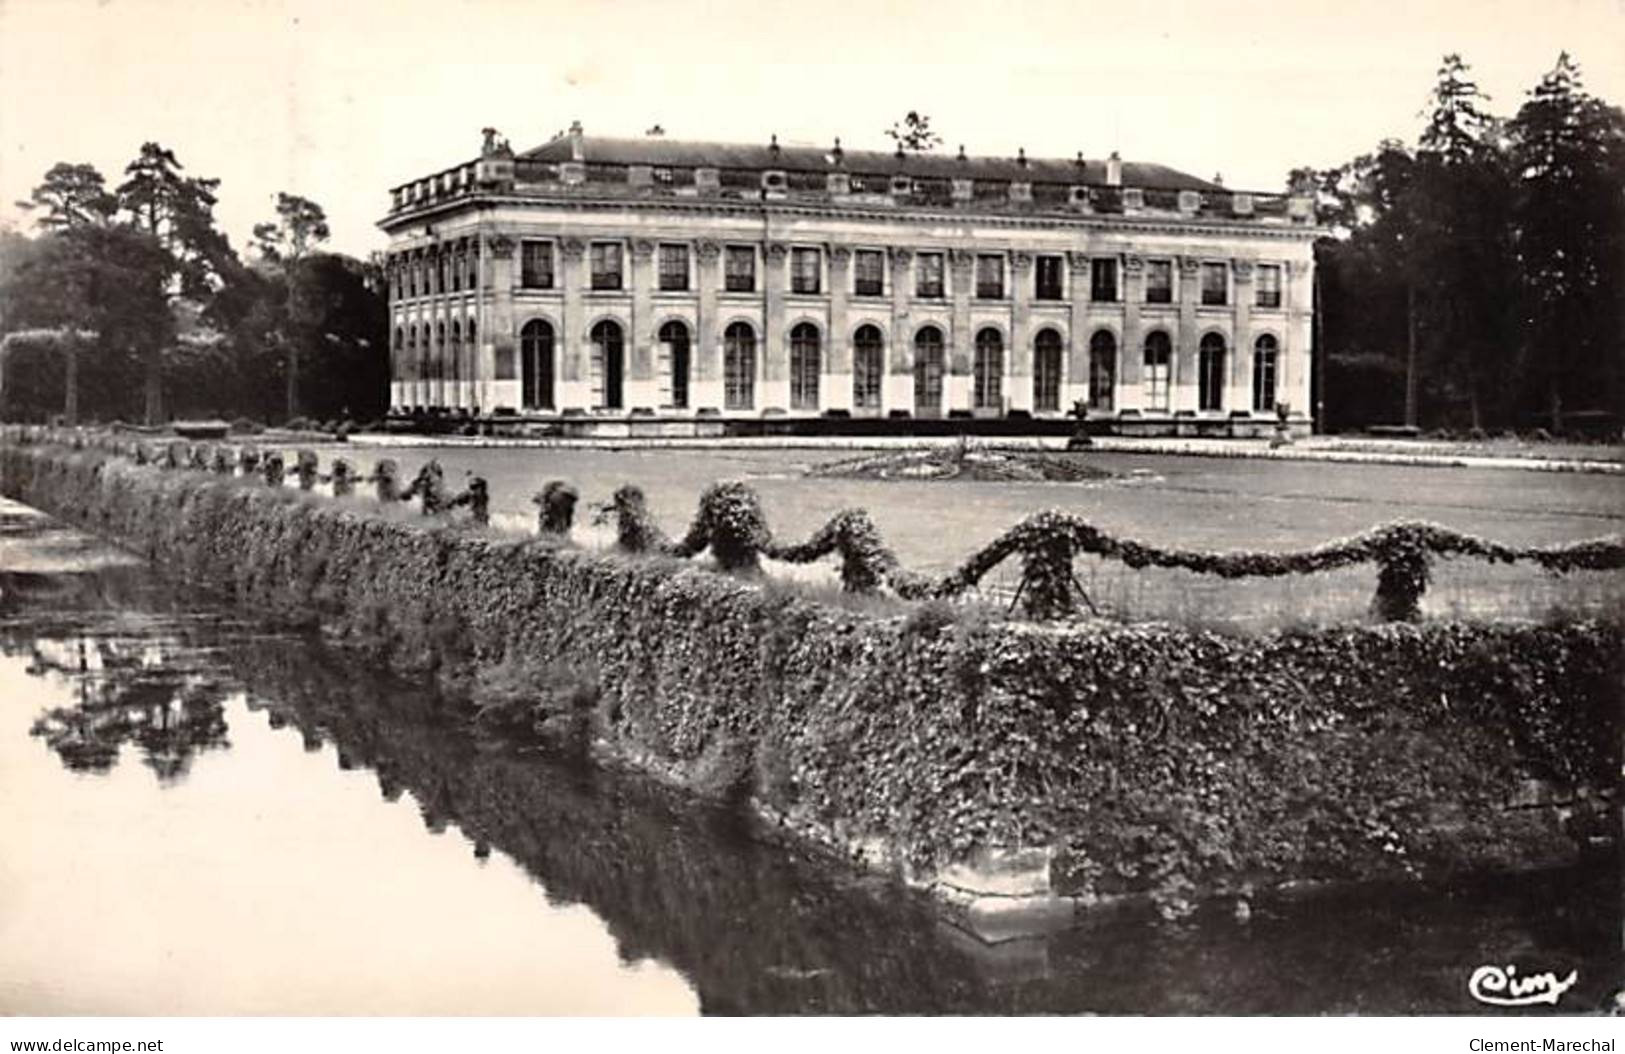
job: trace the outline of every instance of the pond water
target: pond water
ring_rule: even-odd
[[[42,1015],[1052,1013],[1162,1014],[1481,1013],[1465,986],[1477,965],[1516,963],[1522,973],[1579,971],[1560,1012],[1601,1007],[1621,980],[1617,867],[1509,878],[1437,890],[1377,891],[1257,904],[1246,922],[1221,905],[1178,927],[1123,913],[1047,937],[988,946],[947,924],[917,895],[770,841],[735,812],[678,798],[642,780],[530,756],[474,735],[454,703],[311,637],[275,632],[209,598],[164,584],[132,560],[12,506],[0,510],[0,1013]]]

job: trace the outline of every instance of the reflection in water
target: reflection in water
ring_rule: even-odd
[[[259,632],[139,574],[123,571],[31,582],[0,576],[0,653],[27,657],[27,674],[64,688],[33,728],[71,769],[108,770],[128,742],[159,775],[165,798],[196,791],[197,778],[175,783],[201,751],[217,750],[211,770],[263,770],[277,742],[301,745],[318,769],[296,772],[300,807],[324,811],[368,773],[377,790],[354,838],[391,825],[392,802],[411,801],[426,831],[466,840],[443,903],[423,903],[422,935],[436,972],[452,978],[498,953],[493,945],[462,947],[429,920],[448,913],[451,929],[540,944],[562,976],[588,957],[574,904],[587,906],[595,933],[612,940],[621,969],[594,982],[615,988],[610,1013],[647,1008],[648,959],[676,968],[708,1013],[1349,1013],[1479,1012],[1465,993],[1466,977],[1479,964],[1510,962],[1581,975],[1560,1010],[1601,1006],[1621,968],[1611,922],[1617,915],[1617,866],[1398,895],[1376,891],[1306,903],[1260,902],[1246,923],[1221,910],[1174,929],[1128,914],[1106,916],[1064,934],[988,947],[945,924],[922,899],[885,881],[855,875],[780,843],[734,812],[681,799],[642,778],[553,762],[474,735],[462,709],[434,692],[393,680],[313,640]],[[245,835],[229,847],[248,874],[280,874],[289,855],[334,853],[329,843],[265,845]],[[441,865],[432,847],[452,844],[418,834],[376,862],[401,880]],[[496,906],[482,871],[513,865],[530,877],[533,911]],[[304,941],[355,924],[309,895],[290,909]],[[399,988],[407,979],[364,962],[344,962],[359,992]],[[427,987],[398,994],[423,1012],[454,1012]],[[286,799],[258,800],[243,790],[242,810],[288,809]],[[81,910],[37,890],[46,911]],[[141,911],[139,895],[97,909]],[[355,884],[377,881],[350,863]],[[236,725],[230,752],[224,752],[228,717]],[[295,819],[316,830],[319,817],[307,811]],[[357,891],[359,899],[385,895],[381,886]],[[251,941],[231,932],[209,939]]]
[[[154,771],[161,782],[183,779],[198,751],[228,746],[223,708],[224,691],[217,682],[187,676],[166,664],[166,646],[157,642],[81,637],[67,641],[34,640],[28,672],[36,676],[64,676],[72,679],[77,697],[74,706],[50,708],[35,721],[30,733],[43,738],[68,768],[78,771],[107,771],[117,762],[122,745],[131,741],[140,749],[143,763]]]

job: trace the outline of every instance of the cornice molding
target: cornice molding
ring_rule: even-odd
[[[973,223],[977,226],[1008,230],[1050,230],[1184,236],[1224,236],[1309,244],[1329,231],[1315,226],[1262,225],[1255,220],[1136,215],[1048,213],[1025,215],[917,208],[866,208],[853,203],[817,205],[785,201],[753,202],[710,199],[585,197],[571,194],[551,195],[489,194],[436,203],[421,210],[390,215],[377,225],[387,233],[422,223],[429,218],[464,212],[486,213],[494,206],[554,208],[575,212],[627,211],[758,218],[764,215],[876,222],[912,226]]]

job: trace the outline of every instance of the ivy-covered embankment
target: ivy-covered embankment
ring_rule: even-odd
[[[360,502],[339,502],[201,471],[167,471],[89,450],[10,444],[0,449],[4,493],[128,545],[183,577],[277,618],[320,624],[400,669],[432,671],[478,700],[526,699],[528,711],[591,742],[599,755],[653,771],[702,793],[739,796],[806,836],[898,866],[927,883],[995,872],[1000,851],[1042,861],[1049,892],[1083,899],[1148,892],[1167,913],[1183,912],[1203,894],[1301,882],[1411,878],[1572,862],[1588,851],[1609,852],[1620,762],[1622,632],[1614,622],[1519,623],[1387,622],[1237,636],[1162,624],[991,622],[958,615],[940,600],[882,619],[655,556],[594,555],[545,536],[521,541],[394,518]]]

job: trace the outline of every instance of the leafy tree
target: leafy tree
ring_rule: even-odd
[[[44,388],[67,388],[65,402],[104,417],[125,416],[135,408],[129,402],[148,348],[165,345],[173,331],[165,290],[169,259],[152,238],[123,226],[91,226],[54,229],[31,243],[15,266],[7,268],[0,290],[7,330],[46,329],[87,336],[66,341],[62,348],[45,349],[47,361],[33,363],[35,396],[21,405],[8,394],[9,407],[36,414],[52,412],[52,407],[39,402],[44,394],[38,375],[46,374]],[[7,380],[25,381],[24,363],[7,363]],[[62,351],[66,351],[68,371],[62,372]]]
[[[48,170],[39,186],[34,189],[29,200],[17,204],[26,210],[43,209],[43,213],[36,218],[36,222],[42,229],[56,229],[89,225],[105,225],[110,223],[118,208],[118,198],[106,189],[104,177],[94,166],[87,164],[58,163]]]
[[[1611,394],[1614,412],[1625,415],[1625,370],[1620,362],[1625,338],[1625,194],[1625,114],[1586,92],[1578,66],[1563,52],[1508,125],[1517,189],[1514,219],[1517,252],[1521,270],[1519,296],[1525,364],[1529,380],[1543,392],[1551,429],[1562,431],[1569,407]]]
[[[258,224],[254,228],[255,248],[263,259],[272,263],[301,260],[330,237],[330,231],[324,210],[314,202],[301,196],[278,192],[276,208],[277,221]]]
[[[1511,388],[1505,383],[1512,370],[1513,319],[1509,309],[1515,278],[1510,235],[1511,184],[1498,141],[1500,124],[1483,108],[1488,100],[1469,77],[1469,68],[1458,54],[1445,55],[1432,94],[1433,103],[1417,156],[1413,207],[1408,220],[1413,247],[1413,281],[1421,315],[1413,321],[1423,329],[1423,354],[1429,362],[1435,397],[1448,406],[1465,402],[1471,427],[1481,429],[1486,422],[1486,401],[1499,403]]]
[[[324,210],[316,203],[300,196],[279,192],[276,207],[277,219],[254,227],[256,247],[269,273],[280,283],[282,304],[279,323],[272,326],[271,335],[283,354],[286,391],[286,415],[290,419],[300,416],[300,352],[319,338],[318,306],[309,265],[311,254],[330,234]]]
[[[1439,156],[1451,164],[1463,164],[1483,155],[1491,147],[1490,134],[1497,122],[1481,106],[1490,100],[1469,77],[1470,69],[1458,53],[1444,55],[1431,96],[1432,107],[1428,114],[1428,124],[1420,138],[1420,148],[1425,153]]]
[[[916,153],[928,152],[941,144],[941,137],[931,129],[929,117],[911,109],[902,120],[894,125],[884,133],[896,142],[898,149]]]
[[[215,228],[213,213],[219,180],[182,176],[183,169],[173,152],[152,141],[143,144],[136,159],[126,167],[126,181],[117,188],[120,207],[132,226],[155,239],[169,259],[166,287],[172,302],[183,299],[204,303],[215,292],[233,254],[224,235]],[[155,423],[163,417],[163,346],[147,348],[144,387],[144,415],[148,423]]]

